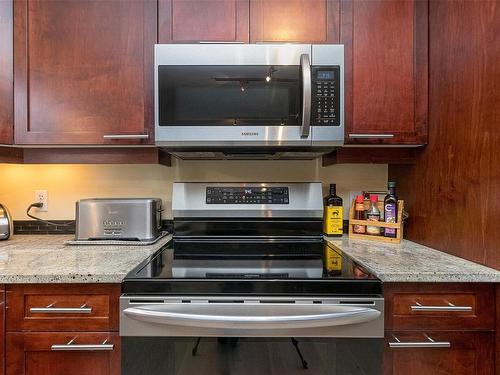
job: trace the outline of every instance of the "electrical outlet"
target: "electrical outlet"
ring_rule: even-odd
[[[47,212],[48,210],[48,191],[46,190],[36,190],[35,193],[35,202],[44,204],[43,205],[43,207],[39,208],[38,211]]]

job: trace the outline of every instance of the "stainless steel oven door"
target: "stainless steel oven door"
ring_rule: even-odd
[[[200,44],[180,45],[155,45],[155,107],[156,141],[159,146],[180,148],[252,146],[267,147],[282,146],[295,147],[312,146],[311,121],[311,56],[312,46],[308,44],[280,45]]]
[[[348,298],[238,297],[142,297],[122,296],[120,302],[120,335],[125,336],[198,336],[269,337],[285,337],[291,335],[298,337],[383,337],[383,298]]]
[[[175,375],[190,375],[198,373],[206,375],[234,375],[257,374],[262,375],[303,374],[305,369],[316,375],[357,375],[382,375],[383,321],[383,298],[303,298],[271,297],[265,298],[231,297],[128,297],[121,297],[120,333],[122,337],[122,374]]]

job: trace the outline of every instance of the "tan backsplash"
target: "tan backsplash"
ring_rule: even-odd
[[[184,161],[174,159],[172,168],[156,165],[18,165],[0,164],[0,202],[6,205],[10,210],[14,219],[19,220],[27,219],[25,212],[28,205],[34,201],[34,190],[47,190],[49,210],[45,213],[37,213],[40,217],[50,219],[74,219],[75,201],[83,198],[102,197],[161,197],[166,207],[165,218],[171,218],[171,194],[173,181],[254,181],[259,182],[322,181],[325,193],[330,182],[337,183],[338,194],[347,200],[351,190],[385,190],[387,178],[387,165],[364,165],[356,164],[321,167],[321,160],[302,161]]]

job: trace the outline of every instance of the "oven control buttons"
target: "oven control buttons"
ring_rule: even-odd
[[[209,204],[289,204],[289,191],[288,187],[206,187],[206,203]]]

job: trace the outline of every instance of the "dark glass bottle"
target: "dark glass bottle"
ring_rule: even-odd
[[[366,220],[366,216],[364,206],[364,199],[363,195],[357,195],[356,197],[355,206],[354,219],[359,220]],[[366,234],[366,226],[358,224],[354,224],[353,229],[354,233],[362,234]]]
[[[337,196],[336,191],[336,184],[330,184],[330,194],[324,198],[324,233],[329,236],[340,237],[343,233],[343,201],[341,197]]]
[[[396,195],[396,183],[391,181],[392,182],[388,182],[388,189],[389,191],[384,200],[384,221],[386,222],[393,223],[397,223],[398,205],[398,199]],[[384,236],[387,237],[395,238],[397,234],[395,228],[384,228]]]

